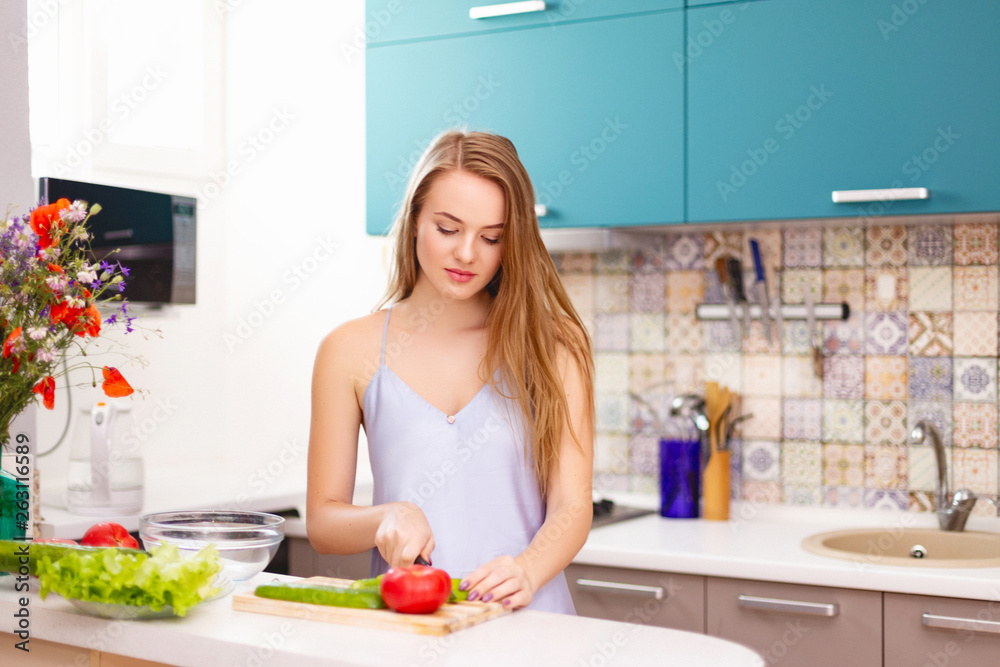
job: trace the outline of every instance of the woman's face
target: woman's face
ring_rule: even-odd
[[[498,184],[466,171],[457,170],[443,173],[432,183],[416,221],[416,254],[419,267],[417,282],[428,281],[438,293],[456,299],[466,299],[477,295],[485,289],[500,268],[505,210],[504,194]]]

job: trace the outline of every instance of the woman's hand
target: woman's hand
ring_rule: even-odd
[[[375,544],[390,568],[412,565],[419,555],[430,563],[432,552],[435,546],[432,532],[425,515],[417,505],[407,502],[394,502],[385,504],[385,513],[375,533]]]
[[[461,583],[460,590],[469,590],[469,601],[479,600],[483,602],[500,602],[509,609],[515,609],[527,606],[533,598],[534,588],[529,579],[525,570],[516,558],[505,555],[494,559],[469,574]]]

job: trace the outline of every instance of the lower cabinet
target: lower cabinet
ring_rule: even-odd
[[[884,597],[885,667],[931,666],[940,667],[981,667],[1000,663],[1000,600],[966,600],[926,596],[886,593]]]
[[[707,581],[706,605],[707,611],[706,631],[709,635],[738,642],[760,653],[768,665],[842,665],[875,666],[882,664],[882,592],[709,577]]]
[[[288,543],[288,569],[290,575],[300,577],[320,576],[347,579],[360,579],[369,577],[371,556],[367,551],[359,554],[345,555],[320,554],[315,552],[307,538],[285,538]]]
[[[584,616],[691,631],[705,633],[705,578],[701,576],[586,565],[571,564],[565,572],[577,613]]]

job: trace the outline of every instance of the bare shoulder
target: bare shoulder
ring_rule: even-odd
[[[359,318],[342,323],[325,336],[320,344],[316,360],[317,371],[323,369],[335,372],[337,375],[350,377],[360,382],[362,378],[370,378],[379,365],[380,359],[383,326],[385,322],[385,310],[372,313]],[[362,382],[367,385],[367,379]]]

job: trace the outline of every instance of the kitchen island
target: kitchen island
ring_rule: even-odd
[[[737,644],[699,634],[640,625],[525,610],[521,610],[445,636],[427,636],[232,610],[232,594],[200,605],[185,617],[131,621],[109,620],[85,615],[55,594],[43,601],[32,591],[27,604],[31,654],[14,647],[21,639],[13,634],[22,594],[14,591],[9,581],[0,585],[0,665],[51,666],[150,667],[161,664],[200,667],[231,665],[280,667],[317,665],[330,666],[532,665],[603,666],[615,665],[750,666],[763,664],[757,654]],[[261,582],[292,578],[264,573],[237,586],[235,593],[248,591]]]

